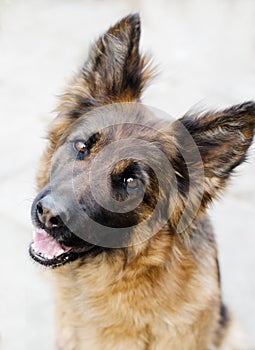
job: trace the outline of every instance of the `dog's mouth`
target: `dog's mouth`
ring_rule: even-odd
[[[36,228],[33,234],[33,240],[29,247],[29,252],[31,257],[37,262],[44,266],[51,267],[58,267],[70,262],[74,261],[82,257],[92,250],[95,246],[91,244],[81,248],[76,248],[68,247],[58,242],[42,228]]]

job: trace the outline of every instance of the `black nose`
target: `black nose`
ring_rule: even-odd
[[[63,225],[60,217],[55,208],[53,201],[50,196],[51,195],[48,195],[37,202],[36,207],[36,214],[40,223],[42,223],[46,228],[50,229],[54,227],[59,227]]]

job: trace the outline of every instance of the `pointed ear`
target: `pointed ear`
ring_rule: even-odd
[[[247,151],[252,142],[255,130],[255,102],[247,102],[216,113],[207,113],[201,116],[187,115],[179,120],[185,127],[193,139],[201,155],[204,169],[205,183],[205,198],[210,200],[217,195],[217,192],[225,187],[226,181],[229,177],[234,169],[245,160]],[[180,134],[177,137],[179,144],[185,143]]]
[[[65,94],[61,97],[61,104],[57,111],[63,111],[74,117],[77,117],[93,107],[116,102],[129,102],[139,100],[144,86],[153,74],[153,70],[150,68],[149,61],[146,57],[141,56],[139,52],[140,30],[140,18],[138,14],[134,14],[124,18],[105,33],[91,46],[88,58],[81,70],[73,79],[70,83]]]
[[[139,53],[140,29],[140,18],[138,14],[134,14],[124,18],[104,34],[98,40],[91,48],[89,57],[83,68],[83,74],[89,88],[91,95],[95,98],[112,99],[116,100],[120,99],[129,100],[138,99],[148,78],[146,71],[146,60]]]

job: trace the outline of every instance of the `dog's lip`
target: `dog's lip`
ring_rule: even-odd
[[[36,228],[33,232],[33,240],[29,246],[29,254],[34,260],[42,265],[52,267],[57,267],[63,265],[67,263],[75,260],[82,256],[92,249],[95,245],[89,245],[85,247],[78,248],[68,247],[63,245],[59,243],[50,235],[44,230],[40,228]]]

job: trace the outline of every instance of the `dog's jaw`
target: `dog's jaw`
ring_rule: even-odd
[[[88,245],[82,248],[76,248],[68,247],[64,245],[59,243],[50,235],[46,231],[42,229],[36,228],[33,234],[33,240],[29,247],[29,253],[33,260],[37,262],[46,267],[50,267],[54,268],[76,260],[84,256],[89,252],[96,246],[92,245]]]

